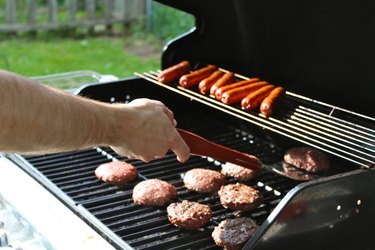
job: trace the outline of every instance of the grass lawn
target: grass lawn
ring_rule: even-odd
[[[109,74],[117,76],[121,78],[133,76],[135,71],[140,72],[158,69],[160,68],[161,45],[153,39],[130,37],[120,36],[122,37],[95,37],[76,39],[78,38],[66,38],[56,37],[39,38],[19,37],[4,39],[0,40],[0,68],[15,72],[30,77],[80,70],[92,70],[102,74]],[[78,86],[55,86],[61,88],[69,88]]]

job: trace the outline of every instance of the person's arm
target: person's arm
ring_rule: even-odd
[[[110,146],[120,154],[132,158],[137,158],[147,162],[157,157],[163,157],[170,148],[182,162],[188,159],[190,152],[186,144],[182,139],[175,128],[176,123],[170,110],[160,102],[147,99],[138,99],[128,104],[107,104],[67,93],[63,91],[40,84],[19,75],[5,71],[0,71],[0,151],[27,154],[41,154],[84,149],[96,146]]]

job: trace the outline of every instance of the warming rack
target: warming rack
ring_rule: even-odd
[[[267,117],[260,113],[255,111],[244,111],[239,104],[233,105],[225,104],[211,96],[201,94],[196,88],[188,89],[182,87],[175,83],[166,85],[158,81],[157,76],[160,70],[134,74],[140,77],[151,82],[199,102],[266,129],[308,145],[312,146],[328,153],[349,161],[363,168],[370,168],[374,166],[375,156],[375,118],[364,115],[345,109],[309,98],[302,95],[286,91],[286,98],[283,106],[277,113],[270,117]],[[250,78],[242,75],[235,74],[236,80],[244,80]],[[228,72],[227,70],[220,68],[221,71]]]

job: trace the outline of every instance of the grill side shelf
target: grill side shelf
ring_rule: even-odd
[[[16,154],[10,154],[6,156],[50,192],[73,212],[95,230],[100,235],[117,249],[124,249],[129,250],[133,249],[130,245],[125,242],[110,230],[102,223],[91,215],[90,212],[79,204],[75,199],[65,192],[52,180],[43,174],[43,170],[39,171],[38,166],[43,166],[47,163],[51,168],[56,168],[56,163],[48,164],[48,159],[52,157],[58,158],[62,161],[69,159],[79,158],[95,150],[91,150],[87,151],[81,151],[69,153],[62,153],[43,156],[36,156],[27,158]],[[36,162],[32,163],[34,159]]]

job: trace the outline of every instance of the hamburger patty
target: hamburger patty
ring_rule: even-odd
[[[256,176],[257,173],[251,169],[246,168],[232,163],[227,163],[223,165],[222,164],[222,168],[221,173],[225,176],[232,177],[238,180],[243,181],[248,181],[252,179]]]
[[[195,202],[185,200],[179,203],[174,203],[170,204],[167,208],[168,218],[172,224],[178,227],[188,229],[190,230],[195,229],[202,227],[207,224],[210,219],[212,215],[212,212],[210,207],[206,205]]]
[[[167,182],[157,179],[148,179],[150,180],[145,180],[139,183],[134,187],[133,192],[133,199],[135,203],[140,205],[159,206],[163,206],[169,203],[177,197],[177,191],[175,187]]]
[[[221,188],[218,192],[221,204],[225,207],[235,210],[246,211],[253,209],[260,205],[263,199],[261,193],[257,190],[244,184],[240,183],[230,184],[221,187]]]
[[[183,181],[185,185],[185,187],[191,190],[201,193],[213,193],[218,191],[222,185],[224,185],[225,181],[225,177],[220,173],[216,171],[207,169],[200,168],[196,168],[190,170],[185,173]]]
[[[285,153],[284,157],[284,161],[289,164],[307,171],[313,173],[321,172],[330,169],[330,163],[327,155],[320,151],[310,147],[296,147],[290,149]]]
[[[119,161],[114,161],[108,163],[102,164],[96,168],[95,173],[96,177],[100,180],[110,184],[117,185],[122,185],[136,178],[138,174],[137,169],[132,165],[128,163]]]
[[[256,230],[257,230],[258,226],[252,219],[244,217],[244,218],[227,219],[221,222],[218,226],[213,229],[212,237],[217,245],[224,248],[228,250],[236,250],[241,249],[246,243],[253,235]]]

